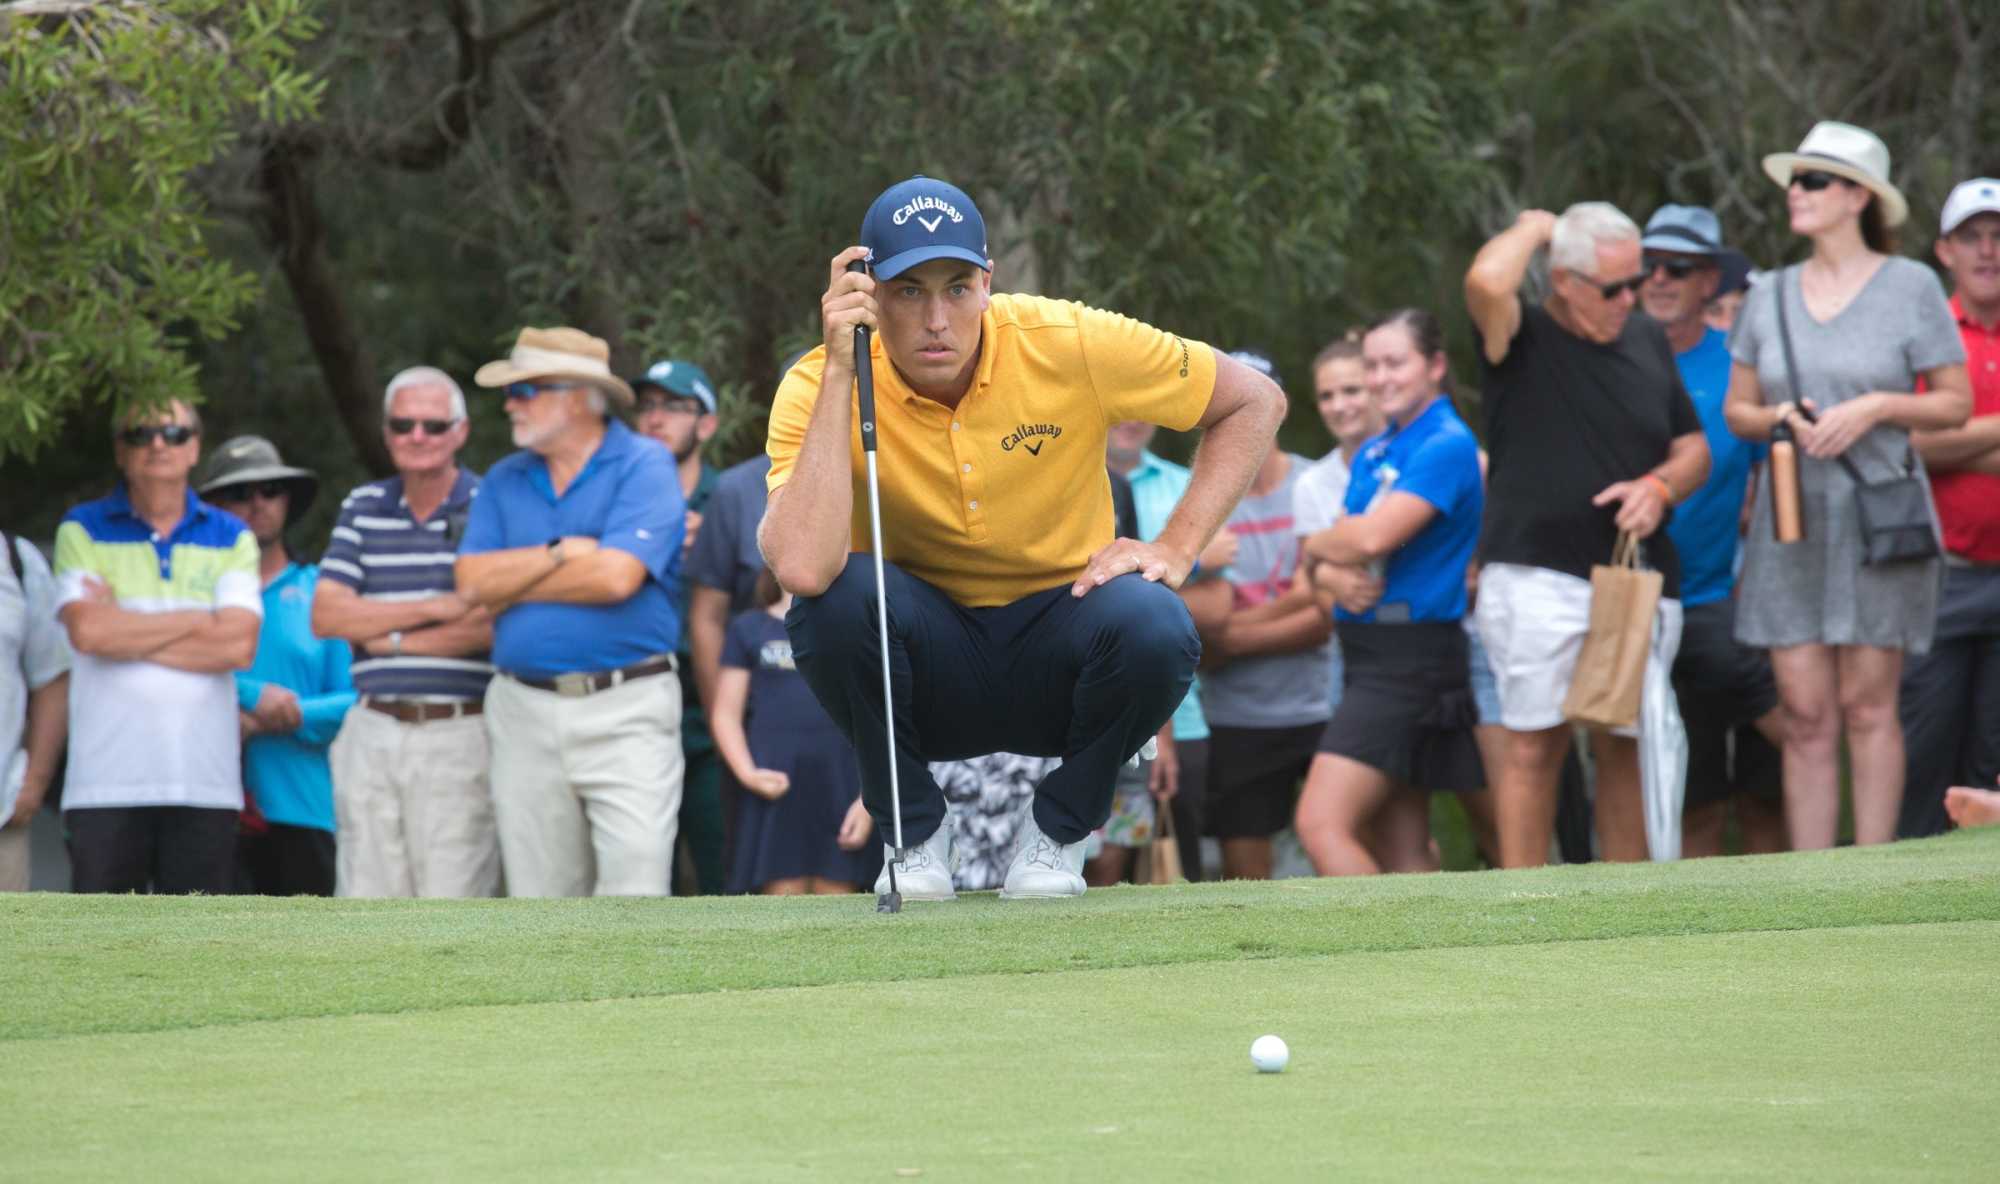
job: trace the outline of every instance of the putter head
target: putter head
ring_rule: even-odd
[[[903,858],[906,850],[900,847],[893,850],[887,865],[887,870],[889,881],[889,891],[878,895],[877,912],[891,914],[900,913],[902,909],[902,898],[896,883],[895,864]]]

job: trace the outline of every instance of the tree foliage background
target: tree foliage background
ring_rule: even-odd
[[[117,405],[198,385],[214,442],[241,431],[264,433],[338,491],[384,468],[379,391],[394,370],[424,361],[468,377],[524,324],[572,323],[607,337],[625,373],[664,355],[698,359],[724,386],[726,421],[711,458],[727,463],[755,451],[780,363],[818,338],[817,294],[875,192],[914,171],[947,177],[971,191],[989,217],[999,288],[1034,290],[1112,307],[1226,347],[1254,345],[1273,353],[1297,405],[1286,442],[1315,455],[1327,444],[1309,409],[1309,357],[1329,338],[1381,308],[1428,304],[1463,338],[1457,286],[1469,254],[1520,207],[1608,197],[1640,219],[1664,200],[1715,204],[1731,237],[1768,265],[1797,252],[1757,158],[1793,146],[1815,118],[1848,118],[1884,135],[1914,209],[1906,250],[1926,255],[1937,206],[1954,179],[1999,170],[2000,118],[1983,76],[2000,52],[2000,13],[1970,0],[1668,3],[1661,0],[819,0],[628,0],[354,0],[336,5],[297,0],[15,0],[0,12],[0,525],[45,538],[65,506],[109,484],[105,423]],[[99,134],[28,115],[54,88],[117,114]],[[470,390],[476,427],[467,460],[481,468],[508,449],[499,409]],[[298,538],[315,555],[338,496],[324,498]],[[114,35],[145,21],[193,31],[185,39]],[[101,58],[56,34],[66,23],[96,31]],[[106,81],[79,89],[47,81],[63,73]]]

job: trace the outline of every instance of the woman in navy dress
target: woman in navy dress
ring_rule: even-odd
[[[871,820],[860,804],[856,755],[796,669],[782,619],[792,600],[766,572],[759,581],[759,597],[766,605],[733,618],[726,632],[710,725],[719,752],[745,793],[739,804],[734,854],[726,891],[780,895],[851,893],[876,873],[869,863]]]

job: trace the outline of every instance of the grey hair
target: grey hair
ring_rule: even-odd
[[[593,414],[603,417],[609,418],[609,410],[605,392],[595,385],[584,385],[585,403],[588,410]]]
[[[1600,246],[1642,238],[1640,228],[1624,213],[1608,202],[1593,201],[1572,204],[1557,219],[1554,225],[1549,250],[1550,266],[1586,275],[1593,274],[1597,265],[1597,251]]]
[[[452,416],[457,420],[468,419],[467,405],[463,391],[453,378],[443,370],[430,366],[415,366],[404,369],[391,378],[385,390],[383,402],[383,415],[389,416],[394,396],[401,390],[425,386],[443,386],[449,393]]]

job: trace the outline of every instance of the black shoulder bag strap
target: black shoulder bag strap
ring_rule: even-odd
[[[1846,453],[1836,458],[1853,481],[1865,563],[1875,565],[1928,560],[1939,555],[1941,548],[1933,523],[1930,496],[1925,484],[1916,476],[1913,443],[1909,448],[1905,472],[1884,482],[1869,482]],[[1785,276],[1799,269],[1795,266],[1780,273],[1776,293],[1778,321],[1793,398],[1800,415],[1810,423],[1816,418],[1802,404],[1803,395],[1786,313]]]
[[[1816,421],[1816,416],[1802,405],[1804,396],[1800,381],[1786,310],[1785,278],[1801,270],[1795,265],[1784,269],[1779,276],[1775,295],[1778,321],[1788,376],[1792,387],[1792,400],[1802,417],[1810,423]],[[1858,487],[1870,484],[1847,454],[1843,453],[1837,460]],[[1914,475],[1915,463],[1913,444],[1909,444],[1903,476]],[[1801,298],[1803,303],[1803,291],[1801,286]]]

